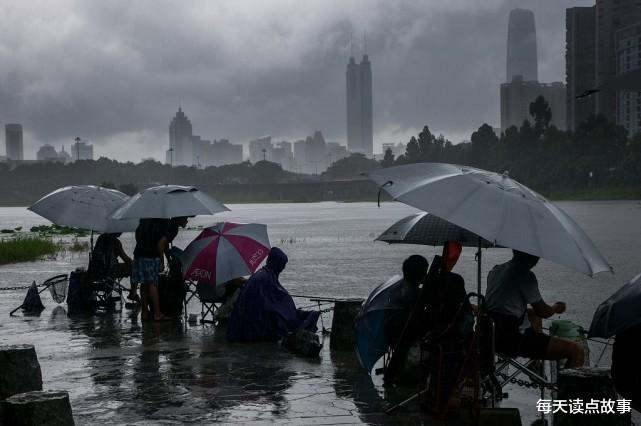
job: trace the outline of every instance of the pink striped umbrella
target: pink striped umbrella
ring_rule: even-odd
[[[215,285],[221,284],[235,278],[252,274],[267,256],[270,249],[270,244],[266,225],[253,223],[245,224],[239,223],[223,222],[204,229],[187,247],[181,256],[185,279],[202,282],[208,282]]]

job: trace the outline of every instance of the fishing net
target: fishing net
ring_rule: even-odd
[[[53,300],[57,303],[62,303],[66,298],[68,286],[68,275],[60,275],[50,278],[42,284],[48,287]]]

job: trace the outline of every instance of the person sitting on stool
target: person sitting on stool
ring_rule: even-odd
[[[495,323],[496,345],[496,352],[512,357],[522,356],[531,359],[541,359],[552,360],[567,359],[565,367],[570,368],[581,367],[584,363],[584,353],[582,348],[576,343],[544,334],[531,327],[523,331],[520,328],[528,312],[528,304],[532,307],[532,313],[541,318],[549,318],[553,315],[565,312],[567,305],[563,302],[557,302],[549,306],[543,299],[540,293],[536,276],[531,270],[538,262],[538,257],[513,249],[513,259],[503,264],[496,266],[489,272],[485,307]],[[532,319],[531,323],[536,324],[538,320]]]

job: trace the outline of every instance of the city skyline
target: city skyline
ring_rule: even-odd
[[[46,6],[37,14],[47,14],[60,35],[53,46],[45,42],[48,29],[38,27],[32,11],[17,5],[14,16],[26,16],[20,29],[7,21],[0,31],[16,44],[0,51],[2,72],[0,120],[20,123],[25,127],[25,153],[32,158],[41,144],[68,145],[76,135],[95,144],[96,156],[139,159],[150,156],[164,161],[167,115],[179,105],[190,111],[190,119],[202,123],[200,132],[244,144],[262,134],[272,134],[276,139],[293,141],[320,128],[327,139],[346,144],[344,97],[344,65],[349,55],[350,34],[368,32],[368,52],[376,67],[374,78],[374,152],[381,152],[381,144],[405,142],[425,125],[456,143],[466,139],[483,121],[497,127],[499,119],[499,96],[495,89],[505,78],[506,20],[511,9],[521,7],[533,8],[539,27],[539,80],[544,81],[564,80],[565,7],[590,5],[590,1],[565,1],[531,5],[526,1],[454,2],[413,2],[384,4],[376,8],[367,8],[359,1],[345,3],[310,3],[304,10],[297,8],[283,21],[281,12],[292,7],[290,2],[276,2],[269,8],[254,4],[251,15],[241,14],[256,31],[244,34],[238,32],[233,17],[237,6],[212,7],[196,2],[181,10],[163,3],[156,20],[142,15],[135,6],[97,5],[80,9],[64,2],[53,11]],[[51,57],[51,72],[43,74],[29,58],[67,48],[71,57],[83,54],[83,67]],[[171,39],[159,33],[162,17],[174,14],[180,24]],[[114,52],[91,51],[90,47],[106,30]],[[109,19],[116,10],[126,18],[119,32],[108,31],[116,23]],[[81,27],[67,26],[67,14],[86,24]],[[162,50],[147,49],[149,38],[159,39]],[[284,32],[272,32],[273,23],[280,22]],[[170,66],[168,54],[182,59]],[[356,42],[355,53],[359,58],[364,49]],[[28,76],[34,84],[28,84],[21,76]],[[478,34],[470,39],[462,33]]]

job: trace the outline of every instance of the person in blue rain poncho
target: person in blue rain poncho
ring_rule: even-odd
[[[316,324],[320,313],[316,311],[306,311],[297,309],[291,296],[285,288],[279,283],[279,275],[285,268],[288,259],[285,252],[275,247],[270,250],[265,266],[251,276],[244,287],[233,309],[229,322],[227,332],[227,340],[234,342],[263,341],[276,341],[299,329],[305,329],[313,332],[317,330]]]

